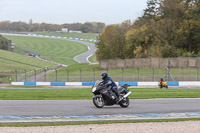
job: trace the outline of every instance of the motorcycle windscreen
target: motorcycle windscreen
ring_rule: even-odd
[[[96,81],[94,86],[98,86],[99,85],[101,81],[99,80]]]

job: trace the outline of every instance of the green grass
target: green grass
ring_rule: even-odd
[[[6,71],[23,70],[28,70],[26,71],[32,70],[38,68],[47,67],[52,68],[50,67],[56,66],[54,64],[43,61],[41,61],[37,59],[31,57],[23,56],[19,54],[3,50],[0,50],[0,71]]]
[[[93,63],[97,63],[98,62],[96,58],[96,54],[92,55],[89,59],[89,61]]]
[[[25,100],[30,99],[34,100],[43,99],[88,99],[92,98],[92,96],[91,89],[0,89],[0,98],[1,100],[6,99],[14,100],[15,99]]]
[[[23,127],[40,126],[56,126],[73,125],[80,125],[97,124],[107,124],[124,123],[139,123],[156,122],[174,122],[191,121],[199,121],[200,119],[200,118],[180,118],[178,119],[170,119],[148,120],[149,119],[145,120],[127,120],[119,121],[121,120],[111,121],[112,120],[106,121],[87,121],[71,122],[45,122],[47,123],[43,122],[29,123],[7,123],[3,124],[5,123],[0,124],[0,127]]]
[[[200,89],[177,89],[175,88],[171,89],[167,89],[151,88],[133,88],[135,89],[131,89],[129,90],[133,92],[133,93],[129,98],[139,99],[143,99],[158,98],[195,98],[200,97]]]
[[[35,34],[48,35],[54,36],[69,37],[81,38],[92,39],[96,39],[99,34],[89,33],[58,33],[51,31],[53,32],[34,32]]]
[[[58,75],[59,77],[63,77],[63,80],[58,80],[61,81],[66,81],[67,77],[67,69],[69,73],[69,80],[72,81],[80,81],[80,68],[81,70],[82,82],[94,81],[94,69],[95,71],[95,80],[100,79],[100,76],[102,72],[107,72],[107,70],[99,70],[99,65],[97,64],[93,65],[85,64],[79,64],[71,65],[67,68],[65,68],[58,70]],[[132,68],[134,69],[124,69],[124,81],[159,81],[161,77],[165,78],[167,81],[167,70],[163,68],[155,68],[154,71],[154,76],[153,73],[153,69],[151,68],[140,68],[139,71],[139,77],[138,74],[138,69],[136,68]],[[182,76],[184,81],[197,81],[197,69],[184,69],[184,75],[182,75],[182,69],[173,69],[175,68],[171,69],[171,74],[173,77],[175,81],[182,81]],[[111,69],[113,70],[108,70],[108,74],[112,77],[114,81],[122,81],[122,75],[123,77],[122,69]],[[55,72],[52,73],[48,75],[49,78],[54,77],[55,77]],[[199,80],[200,78],[200,71],[199,73]],[[173,81],[171,77],[170,76],[170,80]]]
[[[85,45],[78,43],[65,40],[57,39],[44,38],[32,37],[14,36],[4,36],[7,38],[11,40],[15,43],[15,45],[25,49],[31,50],[36,52],[40,54],[41,57],[60,63],[66,64],[68,65],[78,63],[72,60],[75,56],[87,51],[88,49]],[[15,51],[18,52],[20,51]]]
[[[76,60],[65,58],[61,58],[47,57],[42,57],[45,59],[50,60],[56,62],[58,62],[62,64],[70,65],[74,64],[78,64],[78,62],[74,61]]]
[[[3,100],[35,100],[52,99],[56,100],[57,99],[92,99],[93,93],[92,95],[91,88],[73,89],[63,89],[58,88],[52,89],[48,89],[42,88],[44,89],[0,89],[0,99]],[[160,98],[195,98],[200,97],[200,89],[168,89],[150,88],[130,88],[129,90],[133,92],[132,95],[129,96],[130,99],[141,99]]]
[[[36,59],[32,57],[29,57],[21,55],[16,53],[3,50],[0,50],[0,82],[5,83],[9,83],[14,80],[15,70],[19,71],[18,72],[18,74],[23,73],[24,73],[24,69],[25,70],[28,72],[34,69],[47,67],[50,68],[51,68],[56,65],[51,63],[50,63]]]

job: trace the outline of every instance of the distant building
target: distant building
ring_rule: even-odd
[[[62,32],[69,32],[68,28],[62,28]]]
[[[13,44],[11,40],[8,40],[8,50],[12,52],[14,52],[14,42]]]
[[[69,33],[82,33],[82,31],[77,31],[69,30]]]

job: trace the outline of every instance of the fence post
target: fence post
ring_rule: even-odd
[[[182,65],[182,81],[184,81],[184,69]]]
[[[199,81],[199,68],[197,66],[197,81]]]
[[[67,80],[69,83],[69,70],[67,68]]]
[[[153,70],[152,75],[152,80],[155,81],[154,70],[154,68],[152,68],[152,72]]]
[[[44,78],[44,82],[46,82],[46,68],[44,68],[44,74],[45,72]]]
[[[55,69],[56,73],[56,83],[57,81],[57,69]]]
[[[36,69],[34,69],[35,73],[35,83],[36,81]]]
[[[170,79],[170,67],[168,65],[167,69],[168,75],[167,73],[168,82]]]
[[[25,72],[25,83],[26,81],[26,70],[24,70]]]
[[[138,74],[138,82],[140,77],[139,74],[139,68],[137,68]]]
[[[15,76],[16,74],[15,79],[16,83],[18,79],[17,80],[18,76],[17,70],[15,70]]]
[[[93,69],[94,77],[94,83],[96,80],[95,69]]]
[[[122,83],[124,80],[124,68],[122,68]]]
[[[82,82],[82,70],[80,68],[80,82]]]

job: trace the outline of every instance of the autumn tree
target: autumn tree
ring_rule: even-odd
[[[160,57],[166,57],[189,56],[197,56],[200,48],[199,43],[200,32],[199,27],[200,27],[199,22],[199,0],[186,0],[188,1],[180,0],[147,0],[147,7],[144,11],[144,15],[137,20],[133,25],[131,30],[127,32],[126,36],[126,40],[128,44],[126,49],[127,51],[127,58],[134,57],[153,57],[151,56]]]
[[[125,20],[122,24],[116,25],[112,25],[106,26],[106,27],[103,32],[98,38],[99,41],[96,44],[96,45],[98,49],[96,53],[97,54],[97,58],[98,60],[105,59],[125,58],[124,50],[126,43],[125,34],[131,27],[131,23],[128,19],[126,22]]]
[[[7,50],[8,50],[8,40],[0,35],[0,49]]]
[[[39,31],[61,31],[62,28],[68,28],[69,30],[82,31],[85,33],[101,33],[103,30],[105,26],[105,24],[100,22],[87,22],[83,24],[79,23],[65,24],[60,24],[62,25],[57,24],[41,23],[33,23],[32,18],[31,20],[30,18],[29,23],[21,22],[22,21],[16,22],[4,21],[0,21],[0,31],[8,32],[12,31],[19,32],[25,32],[32,31],[30,32]]]

